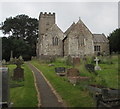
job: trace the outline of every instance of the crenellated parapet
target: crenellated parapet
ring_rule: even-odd
[[[53,12],[54,13],[48,12],[50,13],[44,12],[45,13],[41,12],[40,11],[40,15],[39,18],[44,17],[55,17],[55,13]]]

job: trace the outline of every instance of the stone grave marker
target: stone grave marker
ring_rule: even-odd
[[[66,76],[69,77],[75,77],[80,75],[80,74],[79,70],[74,68],[71,68],[67,70]]]
[[[14,69],[13,79],[16,80],[24,80],[24,69],[21,68],[22,63],[23,65],[23,60],[19,59],[16,59],[15,63],[17,67]]]
[[[68,78],[69,82],[75,85],[77,83],[81,82],[82,81],[86,81],[87,79],[87,81],[91,78],[87,77],[80,76],[80,74],[79,70],[74,68],[70,68],[69,70],[68,68],[66,75]]]
[[[83,62],[86,62],[87,60],[86,56],[83,56],[82,60],[83,58]]]
[[[76,65],[80,65],[80,58],[73,58],[73,65],[75,66]]]
[[[10,64],[14,64],[13,52],[14,51],[11,51],[10,58]]]
[[[2,60],[2,65],[6,65],[7,64],[5,59]]]
[[[66,72],[65,74],[66,70],[65,67],[56,67],[55,70],[56,74],[60,76],[65,76]]]
[[[1,80],[2,78],[2,83],[0,87],[2,87],[0,89],[0,93],[2,93],[2,100],[0,96],[1,101],[0,99],[1,102],[0,105],[3,107],[8,107],[8,106],[10,102],[9,100],[10,94],[9,80],[9,75],[8,68],[6,67],[0,67],[0,72],[2,75],[0,76],[2,76]]]
[[[49,67],[54,66],[54,64],[48,64]]]
[[[96,65],[94,69],[97,70],[101,70],[100,66],[98,64],[99,59],[97,57],[93,60],[96,61]]]
[[[97,75],[97,73],[94,68],[94,65],[92,64],[86,64],[85,67],[90,73],[93,73]]]

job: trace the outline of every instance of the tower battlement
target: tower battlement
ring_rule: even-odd
[[[45,13],[41,12],[40,11],[39,20],[39,34],[41,35],[45,34],[48,29],[53,25],[55,24],[55,13],[48,12],[50,13],[44,12]]]
[[[50,13],[44,12],[45,13],[41,12],[40,13],[40,17],[44,17],[51,16],[55,17],[55,13],[53,12],[54,13],[48,12]]]

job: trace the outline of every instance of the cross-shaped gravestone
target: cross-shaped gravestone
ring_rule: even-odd
[[[100,66],[98,64],[99,59],[97,57],[93,60],[96,61],[96,65],[94,69],[97,70],[101,70]]]

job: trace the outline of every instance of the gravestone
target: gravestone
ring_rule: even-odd
[[[65,67],[56,67],[55,70],[56,74],[58,74],[60,76],[65,76],[66,72],[65,74],[66,70]]]
[[[87,60],[86,56],[83,56],[82,60],[83,58],[83,62],[86,62]]]
[[[23,59],[22,61],[19,57],[19,59],[16,59],[15,63],[17,66],[14,70],[13,79],[16,80],[24,80],[24,69],[21,68],[22,63],[23,65]]]
[[[94,72],[94,65],[92,64],[86,64],[85,67],[89,72]]]
[[[73,60],[71,56],[69,55],[68,55],[66,60],[66,64],[69,65],[73,65]]]
[[[80,65],[80,58],[73,58],[73,65]]]
[[[93,60],[96,61],[96,65],[94,69],[97,70],[101,70],[100,66],[98,64],[99,59],[97,57]]]
[[[86,77],[80,76],[80,74],[79,70],[74,68],[70,68],[69,70],[68,68],[66,75],[68,79],[68,81],[74,85],[76,85],[76,84],[81,82],[82,81],[87,81],[91,79],[88,77]]]
[[[66,76],[69,77],[75,77],[80,75],[80,74],[79,70],[74,68],[71,68],[67,70]]]
[[[85,67],[90,73],[95,73],[93,74],[97,75],[97,73],[94,68],[94,65],[92,64],[86,64]]]
[[[11,51],[10,58],[10,64],[14,64],[13,52],[14,51]]]
[[[7,64],[5,59],[2,60],[2,65],[6,65]]]
[[[48,64],[49,67],[54,66],[54,64]]]
[[[8,68],[7,67],[0,67],[0,72],[2,75],[1,74],[2,78],[1,79],[2,79],[2,83],[1,86],[0,86],[1,88],[0,88],[0,93],[2,94],[2,100],[1,97],[0,98],[1,100],[0,101],[1,101],[0,105],[1,105],[2,107],[8,107],[10,101],[9,101],[9,97],[10,97],[10,88],[9,88],[9,72],[8,72]],[[2,87],[1,86],[2,86]]]

